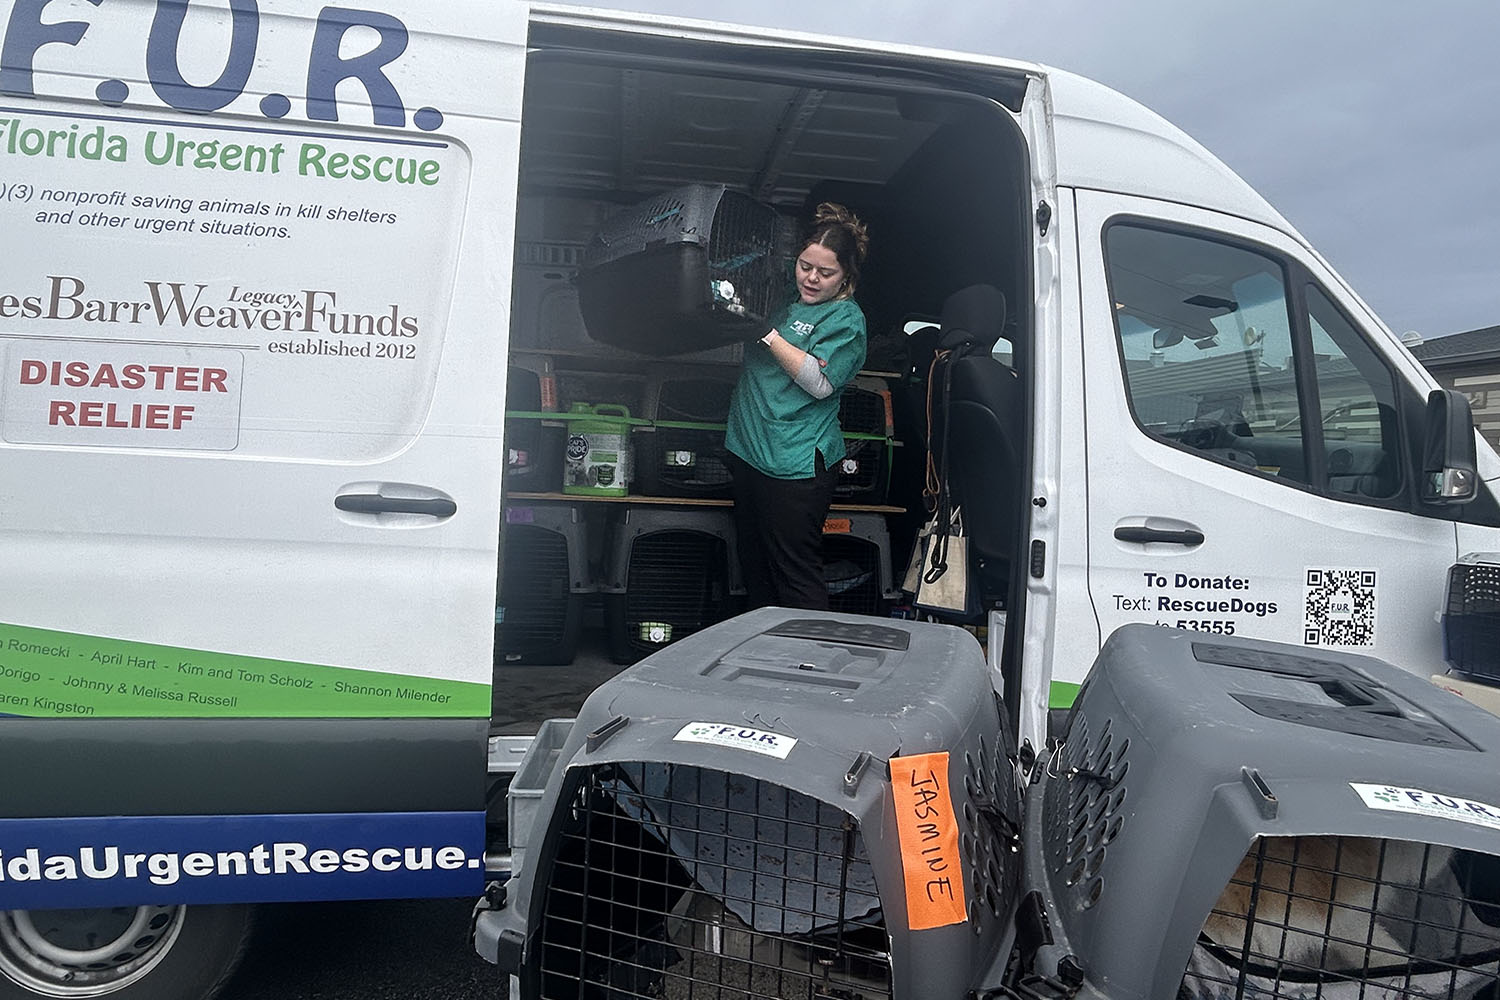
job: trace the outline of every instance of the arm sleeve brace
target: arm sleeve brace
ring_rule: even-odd
[[[824,374],[818,359],[809,354],[805,356],[797,373],[794,377],[794,382],[815,398],[820,399],[826,398],[833,393],[833,387]]]

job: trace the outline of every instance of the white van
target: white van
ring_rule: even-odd
[[[1048,708],[1067,707],[1106,636],[1131,621],[1372,653],[1422,675],[1445,671],[1440,621],[1448,569],[1467,553],[1500,551],[1499,462],[1474,436],[1461,399],[1444,394],[1392,335],[1294,229],[1241,179],[1160,117],[1100,85],[1031,63],[548,5],[378,1],[359,9],[239,0],[229,5],[0,2],[0,200],[7,251],[1,256],[0,525],[7,565],[0,607],[0,995],[203,995],[233,963],[253,902],[478,894],[484,879],[486,746],[494,689],[497,538],[561,504],[619,532],[627,512],[721,510],[726,502],[503,491],[507,366],[578,383],[577,402],[659,401],[663,373],[733,380],[736,348],[656,361],[599,344],[583,329],[574,281],[580,247],[615,210],[681,184],[725,185],[794,218],[825,198],[846,203],[869,221],[874,246],[859,299],[869,321],[872,380],[883,378],[896,420],[890,493],[834,513],[884,517],[887,562],[899,563],[921,522],[923,337],[951,294],[982,283],[1004,295],[995,337],[968,356],[971,423],[953,422],[952,468],[989,614],[992,667],[1033,748],[1042,742]],[[624,591],[623,580],[594,580],[563,587]]]

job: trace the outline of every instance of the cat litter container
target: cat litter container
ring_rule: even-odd
[[[628,408],[616,404],[575,402],[568,411],[563,493],[577,495],[622,497],[627,495],[631,471],[629,432],[633,423]]]

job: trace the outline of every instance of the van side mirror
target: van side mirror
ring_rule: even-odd
[[[1467,503],[1476,497],[1478,481],[1474,425],[1467,397],[1457,391],[1440,389],[1431,391],[1428,397],[1424,433],[1422,500],[1430,504],[1447,506]]]

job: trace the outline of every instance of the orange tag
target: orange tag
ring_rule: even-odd
[[[965,922],[967,918],[964,885],[960,861],[957,823],[948,786],[949,758],[948,752],[890,758],[891,780],[895,803],[898,838],[901,846],[909,926],[914,931]]]
[[[834,533],[841,534],[850,533],[852,525],[850,519],[846,518],[830,518],[825,520],[823,531],[826,534]]]

